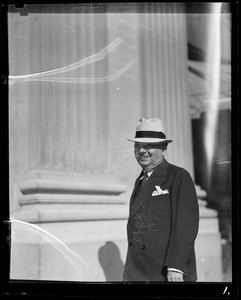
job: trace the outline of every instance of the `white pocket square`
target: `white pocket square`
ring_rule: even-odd
[[[166,189],[167,190],[163,190],[159,187],[161,186],[155,186],[156,190],[153,191],[152,196],[155,196],[167,194],[170,192]]]

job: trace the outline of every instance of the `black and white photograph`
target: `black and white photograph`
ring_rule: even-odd
[[[21,5],[7,4],[7,31],[8,91],[4,100],[8,103],[8,184],[9,230],[9,280],[20,282],[90,283],[151,284],[183,286],[184,284],[223,283],[219,296],[231,296],[229,286],[233,281],[233,206],[232,191],[232,173],[231,118],[233,101],[231,85],[232,36],[232,7],[230,2],[176,2],[84,3],[53,4],[31,3]]]

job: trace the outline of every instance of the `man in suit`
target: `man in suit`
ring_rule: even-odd
[[[196,261],[195,256],[194,245],[198,230],[199,216],[198,202],[195,187],[192,179],[189,173],[184,169],[168,163],[164,157],[166,152],[167,146],[172,140],[166,139],[163,128],[162,121],[156,118],[150,119],[146,119],[142,118],[137,125],[135,138],[127,140],[134,142],[134,149],[135,157],[142,168],[142,172],[136,181],[130,201],[130,209],[127,227],[128,243],[128,249],[124,271],[123,281],[166,281],[170,282],[197,281]]]

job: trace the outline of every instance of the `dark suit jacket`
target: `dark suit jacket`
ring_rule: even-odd
[[[134,195],[141,177],[137,178],[133,192],[130,201],[130,213],[127,226],[128,244],[128,249],[123,278],[124,281],[166,281],[167,267],[179,269],[185,273],[184,281],[196,281],[197,277],[194,244],[198,230],[199,216],[198,202],[194,184],[189,173],[184,169],[170,164],[164,159],[160,165],[155,169],[137,197],[134,200]],[[169,192],[162,195],[152,196],[155,186],[160,186],[161,190],[166,190]]]

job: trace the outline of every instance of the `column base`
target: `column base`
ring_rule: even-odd
[[[216,210],[210,209],[206,207],[207,201],[199,199],[199,212],[200,218],[198,235],[196,239],[195,246],[197,266],[198,276],[198,282],[223,282],[222,262],[222,258],[221,237],[219,229],[219,225],[218,214]],[[207,193],[197,185],[196,187],[198,198],[205,198]]]

